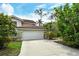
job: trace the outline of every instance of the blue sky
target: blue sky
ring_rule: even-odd
[[[55,8],[53,7],[57,7],[61,5],[65,5],[61,3],[55,4],[57,3],[6,3],[8,4],[4,3],[0,3],[0,13],[4,13],[10,15],[14,15],[21,18],[35,20],[35,22],[37,18],[38,20],[39,16],[37,15],[36,15],[32,12],[35,12],[33,11],[39,8],[45,8],[45,12],[48,12],[49,10]],[[44,16],[44,21],[47,21],[45,17]]]

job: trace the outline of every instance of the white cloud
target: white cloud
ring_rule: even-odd
[[[27,15],[14,15],[22,19],[26,19],[35,21],[36,23],[38,21],[39,17],[39,15],[35,15],[34,13],[31,13]],[[49,22],[52,20],[48,20],[48,16],[44,16],[46,17],[43,17],[42,21],[44,22],[42,23]]]
[[[38,9],[39,8],[46,8],[46,4],[42,4],[35,7]]]
[[[1,7],[5,13],[6,12],[8,15],[12,15],[14,11],[14,9],[10,4],[6,4],[4,2],[1,6]]]
[[[33,14],[35,13],[31,13],[27,15],[14,15],[22,19],[25,19],[37,21],[39,17],[40,16]]]

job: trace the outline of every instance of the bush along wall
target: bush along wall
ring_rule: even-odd
[[[44,32],[45,39],[53,39],[53,38],[57,37],[57,32],[58,32],[56,27],[56,23],[54,22],[49,22],[43,25],[43,26],[45,30],[45,34]]]

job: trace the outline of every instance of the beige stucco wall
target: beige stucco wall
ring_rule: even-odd
[[[12,19],[12,21],[15,21],[17,25],[15,26],[20,27],[22,26],[22,24],[20,20],[18,20]]]
[[[22,25],[24,27],[29,27],[36,26],[36,24],[34,23],[27,22],[23,22]]]

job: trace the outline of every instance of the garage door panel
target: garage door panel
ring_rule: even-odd
[[[43,39],[43,31],[24,31],[22,34],[22,40],[26,40],[35,39]]]

